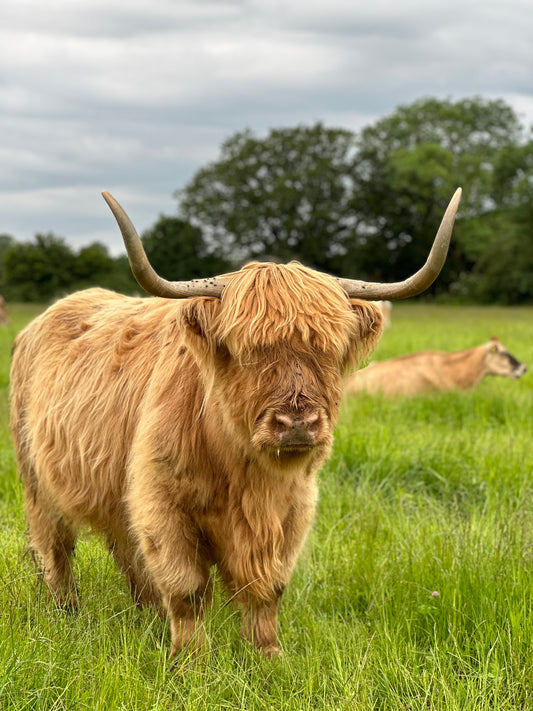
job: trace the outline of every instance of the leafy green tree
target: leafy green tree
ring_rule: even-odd
[[[44,302],[67,292],[73,284],[75,259],[74,254],[63,238],[55,236],[52,232],[45,234],[36,234],[34,242],[15,243],[6,249],[3,259],[6,298],[13,300]]]
[[[75,257],[73,275],[76,280],[87,281],[93,283],[97,283],[98,276],[109,273],[112,269],[113,265],[113,259],[110,255],[106,246],[100,243],[96,242],[81,248]]]
[[[464,275],[459,282],[459,290],[480,301],[507,303],[520,303],[533,300],[533,140],[525,143],[507,146],[500,151],[494,165],[492,193],[495,208],[468,222],[465,226],[468,235],[465,241],[472,266],[470,273]]]
[[[521,143],[515,143],[506,146],[499,152],[494,168],[492,191],[492,195],[496,203],[501,207],[527,207],[532,204],[533,194],[533,140]]]
[[[132,274],[128,259],[124,254],[117,258],[113,258],[105,245],[97,242],[81,248],[76,255],[74,261],[72,290],[77,290],[94,286],[98,286],[126,294],[139,293],[139,287]]]
[[[100,276],[99,283],[101,287],[110,289],[123,294],[140,294],[142,290],[139,286],[132,273],[128,258],[125,254],[113,259],[111,270]]]
[[[189,184],[177,196],[182,214],[189,220],[201,226],[211,243],[219,245],[225,257],[239,260],[257,257],[279,258],[284,260],[295,257],[312,266],[327,269],[346,251],[346,244],[352,236],[356,214],[351,205],[351,187],[347,169],[354,146],[354,136],[349,130],[329,129],[318,123],[309,127],[303,126],[273,130],[264,138],[258,138],[249,130],[234,135],[222,145],[220,158],[198,171]]]
[[[4,256],[6,252],[15,242],[14,238],[10,235],[6,234],[0,234],[0,294],[2,294],[4,289],[4,267],[3,262]]]
[[[398,108],[395,113],[364,129],[358,138],[353,164],[354,198],[353,206],[360,219],[357,242],[345,263],[358,262],[363,272],[374,278],[391,280],[401,278],[420,267],[424,261],[445,207],[457,186],[463,186],[463,196],[460,211],[463,220],[478,216],[493,206],[491,195],[495,165],[501,151],[521,140],[522,128],[513,110],[501,100],[486,100],[476,97],[455,102],[428,98]],[[469,245],[463,243],[461,229],[459,224],[456,230],[448,262],[439,284],[444,286],[466,268],[465,255]]]
[[[227,271],[229,263],[218,255],[216,251],[212,251],[206,243],[200,229],[181,219],[167,216],[161,216],[152,228],[144,232],[142,236],[143,245],[149,260],[156,271],[166,279],[175,280],[185,280],[202,277],[212,276]]]

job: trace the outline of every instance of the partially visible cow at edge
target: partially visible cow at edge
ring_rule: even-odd
[[[528,369],[514,357],[496,337],[492,337],[490,341],[480,346],[456,352],[426,351],[410,354],[372,364],[348,376],[345,387],[345,395],[350,395],[361,391],[373,394],[381,393],[389,398],[400,395],[411,396],[437,391],[463,390],[475,387],[487,376],[492,375],[519,379]]]
[[[444,263],[460,196],[458,189],[446,212],[425,266],[402,283],[380,284],[330,277],[297,264],[253,263],[230,275],[188,282],[169,282],[159,277],[148,263],[136,231],[121,207],[109,194],[103,193],[122,231],[134,274],[140,285],[157,298],[129,298],[97,288],[79,292],[58,301],[20,333],[15,342],[11,376],[11,425],[24,491],[31,545],[42,565],[44,576],[59,605],[75,607],[77,596],[70,554],[82,525],[102,533],[138,604],[152,603],[170,618],[172,655],[186,646],[196,652],[204,637],[201,617],[211,590],[210,566],[215,564],[230,595],[242,608],[242,633],[269,657],[278,654],[277,609],[314,515],[317,492],[315,474],[330,451],[345,374],[375,347],[381,334],[381,313],[369,300],[408,298],[430,286]]]
[[[0,325],[9,325],[10,321],[4,297],[0,294]]]

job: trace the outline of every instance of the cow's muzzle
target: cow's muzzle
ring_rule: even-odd
[[[302,414],[294,415],[278,413],[274,413],[274,426],[276,434],[278,438],[279,448],[285,450],[304,450],[314,446],[316,441],[320,426],[320,414],[316,412],[311,414],[301,415]]]
[[[253,446],[267,452],[276,459],[294,458],[309,454],[318,447],[324,447],[330,443],[331,435],[327,413],[323,408],[316,408],[304,410],[297,410],[270,408],[263,412],[257,420],[251,442]]]
[[[520,363],[516,363],[518,364],[514,367],[512,376],[514,379],[518,379],[527,372],[527,368],[524,364]]]

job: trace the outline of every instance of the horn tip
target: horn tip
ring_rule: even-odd
[[[101,194],[108,205],[113,211],[113,207],[118,205],[117,201],[114,198],[109,192],[104,190]]]

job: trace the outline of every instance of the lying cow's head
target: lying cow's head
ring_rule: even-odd
[[[527,370],[526,366],[515,358],[504,346],[497,337],[493,336],[489,342],[485,346],[484,364],[488,374],[519,379]]]
[[[189,298],[181,311],[185,337],[201,368],[210,399],[218,402],[225,414],[224,423],[234,441],[244,449],[281,466],[311,456],[321,458],[330,446],[345,372],[354,367],[376,346],[382,331],[382,313],[370,300],[407,298],[424,290],[434,281],[444,262],[460,197],[459,189],[447,209],[425,267],[404,282],[384,284],[334,278],[307,268],[295,262],[285,265],[253,263],[236,272],[216,278],[186,282],[168,282],[157,275],[148,262],[135,229],[122,209],[109,194],[103,193],[122,231],[133,272],[140,285],[153,295],[171,298]]]

